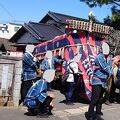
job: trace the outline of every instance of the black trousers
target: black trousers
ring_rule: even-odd
[[[95,106],[96,108],[96,112],[97,114],[101,114],[102,105],[103,101],[103,94],[105,90],[104,87],[103,89],[101,85],[93,85],[92,88],[92,92],[91,101],[89,106],[88,113],[90,115],[92,115],[94,111]]]
[[[50,106],[51,108],[50,104],[53,98],[52,98],[49,96],[47,96],[47,97],[43,103],[39,102],[38,109],[40,109],[40,112],[43,113],[47,113],[51,112]]]
[[[28,91],[33,84],[32,80],[28,80],[30,81],[22,81],[21,86],[21,92],[20,90],[21,94],[21,102],[23,102],[25,98],[26,94],[27,96]]]
[[[51,106],[50,105],[51,102],[53,98],[52,98],[49,96],[47,96],[47,97],[43,103],[39,101],[38,103],[38,107],[36,108],[28,108],[28,112],[33,115],[40,115],[38,114],[42,115],[40,114],[49,115],[53,113],[51,111],[53,107]]]

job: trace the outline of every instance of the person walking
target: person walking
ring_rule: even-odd
[[[23,66],[22,71],[22,76],[21,91],[21,98],[20,102],[21,104],[24,100],[25,96],[26,96],[28,91],[33,84],[33,82],[36,78],[36,69],[37,71],[36,59],[33,55],[33,53],[34,45],[27,45],[26,48],[26,50],[23,56],[22,64],[23,64],[22,68]]]
[[[103,42],[102,47],[101,45],[102,52],[101,52],[98,54],[96,59],[95,60],[95,67],[96,69],[94,71],[92,80],[90,81],[92,88],[92,92],[91,101],[89,105],[88,111],[85,114],[86,119],[89,120],[94,120],[94,109],[96,106],[96,119],[99,120],[105,120],[100,116],[104,114],[101,112],[103,100],[103,94],[105,90],[107,87],[107,82],[108,82],[107,80],[109,76],[111,76],[112,73],[111,66],[108,65],[106,61],[106,57],[104,56],[108,56],[109,52],[109,45],[107,43]]]

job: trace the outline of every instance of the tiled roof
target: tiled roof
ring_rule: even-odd
[[[52,39],[57,36],[60,35],[64,34],[65,33],[64,28],[63,30],[65,24],[67,24],[66,21],[66,19],[74,19],[78,20],[89,21],[89,20],[76,17],[68,15],[66,15],[62,14],[49,11],[45,17],[43,17],[43,19],[38,23],[30,22],[27,24],[25,23],[18,31],[10,40],[11,42],[18,43],[24,43],[22,44],[31,43],[38,43],[48,40]],[[58,23],[60,23],[60,25],[56,26],[55,26],[54,22],[53,24],[49,23],[49,24],[46,22],[50,20],[53,20]],[[58,28],[61,27],[61,29]],[[30,34],[25,34],[28,33]],[[63,26],[60,26],[61,25]],[[64,31],[61,31],[62,30]]]
[[[89,22],[89,19],[84,19],[82,18],[69,15],[67,15],[59,13],[49,11],[39,22],[40,23],[47,23],[48,19],[49,21],[50,19],[55,21],[61,24],[69,24],[65,21],[68,20],[79,20]],[[97,20],[96,19],[96,23],[103,24],[105,23],[102,23]]]
[[[39,42],[40,41],[34,38],[36,37],[34,37],[28,32],[26,32],[22,37],[18,39],[17,44],[38,44]]]
[[[40,38],[44,40],[48,40],[52,39],[57,36],[60,35],[64,34],[62,31],[53,25],[40,23],[35,23],[31,22],[27,25],[31,27],[31,29],[35,30],[36,32],[39,36],[40,37],[42,37]]]
[[[19,29],[17,33],[10,39],[11,42],[24,43],[40,43],[40,41],[44,41],[52,39],[57,36],[60,35],[64,34],[62,31],[53,25],[40,23],[29,22],[29,23],[24,25],[23,27]]]
[[[73,21],[73,19],[78,20],[88,21],[90,20],[79,18],[80,17],[76,17],[68,15],[57,13],[49,11],[46,15],[46,16],[41,19],[40,22],[41,23],[46,23],[50,18],[55,20],[57,22],[67,24],[66,20],[68,19],[72,19]]]

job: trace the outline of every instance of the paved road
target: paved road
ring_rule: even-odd
[[[39,120],[37,119],[42,120],[74,120],[72,119],[77,120],[86,120],[84,116],[84,114],[87,110],[88,108],[88,104],[79,103],[75,103],[75,105],[73,106],[68,106],[63,103],[64,97],[63,95],[58,92],[60,91],[54,91],[55,97],[56,95],[56,100],[53,101],[56,107],[57,108],[53,111],[54,115],[49,117],[50,118],[38,118],[35,116],[27,116],[23,114],[27,111],[26,108],[27,107],[22,107],[16,108],[12,107],[2,108],[1,106],[0,111],[0,120]],[[107,120],[120,120],[120,104],[114,104],[111,106],[103,105],[103,110],[102,110],[104,114],[104,119]]]
[[[0,120],[39,120],[37,119],[42,120],[74,120],[72,119],[77,120],[86,120],[84,116],[84,112],[87,110],[88,106],[84,106],[82,107],[70,109],[59,110],[55,110],[53,111],[54,115],[49,117],[50,118],[38,118],[35,116],[27,116],[23,114],[26,112],[26,109],[22,107],[20,108],[0,108]],[[112,106],[108,106],[104,105],[103,107],[104,119],[107,120],[120,120],[120,105],[118,104],[113,104]]]

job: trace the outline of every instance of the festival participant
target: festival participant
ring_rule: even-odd
[[[119,59],[116,60],[115,61],[113,57],[113,64],[114,76],[114,81],[117,86],[120,86],[116,84],[119,82],[120,78],[120,56]]]
[[[117,87],[120,91],[120,56],[118,55],[113,58],[112,59],[112,64],[113,72],[113,76],[111,76],[111,78],[109,80],[109,84],[107,85],[109,85],[105,95],[105,101],[106,99],[105,104],[108,105],[112,105],[112,103],[116,100],[117,102],[117,99],[115,97],[115,91]],[[119,98],[118,101],[119,103]]]
[[[53,57],[52,55],[52,51],[47,51],[45,56],[45,60],[44,58],[40,66],[40,69],[43,71],[50,69],[55,69],[55,63],[61,63],[62,61],[62,59],[58,59],[57,57]],[[48,83],[48,90],[51,91],[52,90],[51,87],[51,83]]]
[[[34,80],[36,79],[36,69],[37,71],[36,59],[33,55],[33,53],[34,45],[27,45],[26,48],[26,50],[23,56],[22,64],[23,64],[22,74],[22,78],[21,91],[21,100],[20,100],[22,103],[28,91],[32,85]]]
[[[101,112],[103,100],[103,94],[106,88],[107,88],[107,84],[108,80],[107,82],[108,77],[112,74],[111,68],[112,67],[108,65],[106,61],[106,57],[105,56],[109,54],[109,46],[108,44],[104,42],[101,47],[102,48],[102,52],[101,52],[98,54],[96,59],[95,60],[95,67],[96,69],[94,71],[92,80],[90,82],[92,86],[92,92],[91,101],[89,105],[88,112],[85,113],[85,116],[87,120],[94,120],[94,109],[96,106],[96,116],[97,120],[105,120],[100,116],[104,114]]]
[[[111,88],[110,93],[109,99],[108,99],[111,103],[115,101],[115,92],[116,88],[118,88],[119,90],[119,96],[117,100],[116,98],[116,100],[119,104],[120,102],[120,56],[119,59],[115,60],[114,59],[113,57],[113,79]]]
[[[104,98],[105,104],[111,106],[112,104],[110,101],[111,91],[113,84],[114,80],[113,79],[113,75],[111,75],[108,79],[108,84],[107,89],[106,89]],[[109,56],[108,59],[109,57],[108,62],[109,66],[110,64],[112,71],[113,69],[113,62],[112,57]],[[113,72],[114,74],[114,71]]]
[[[75,88],[75,83],[76,85],[75,79],[77,79],[79,78],[74,76],[78,75],[82,75],[83,74],[82,71],[79,71],[78,63],[81,58],[81,54],[76,55],[73,59],[72,59],[68,61],[67,62],[67,70],[69,73],[69,75],[66,81],[66,90],[65,94],[66,102],[65,101],[66,105],[75,105],[73,103],[73,99],[74,99],[73,95]]]
[[[48,115],[52,115],[52,112],[51,111],[53,107],[52,101],[54,97],[54,95],[50,93],[47,92],[47,82],[51,82],[53,80],[55,73],[55,71],[51,69],[52,70],[46,70],[44,73],[42,78],[38,80],[32,85],[27,94],[25,98],[24,103],[28,108],[28,112],[25,114],[33,116],[37,115],[39,117],[48,117]]]

